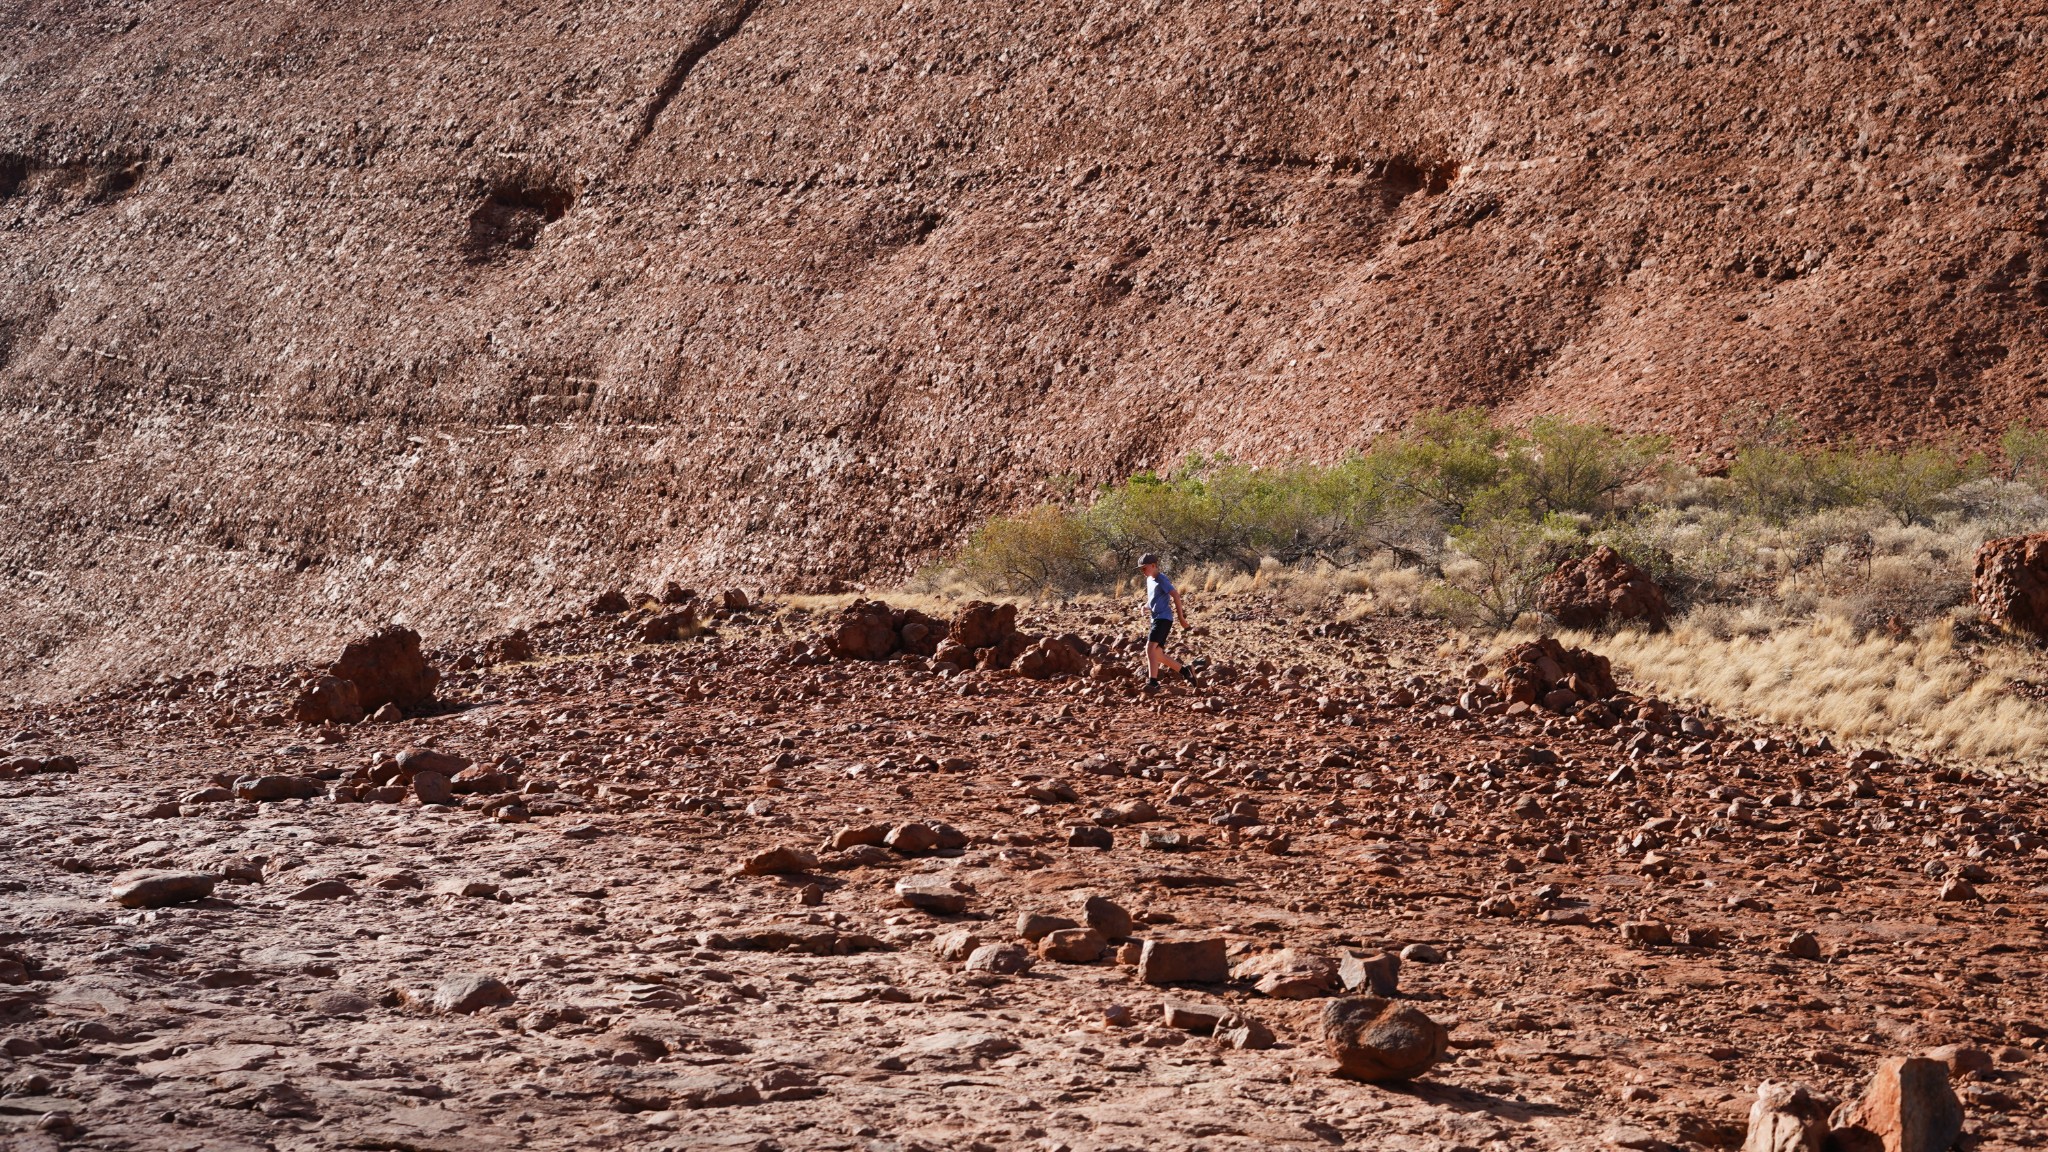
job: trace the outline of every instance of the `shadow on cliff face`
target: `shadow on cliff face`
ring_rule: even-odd
[[[519,251],[531,250],[546,227],[562,218],[575,201],[574,192],[552,181],[519,176],[494,182],[470,214],[464,252],[471,263],[489,263]]]
[[[142,183],[150,165],[147,157],[123,155],[61,161],[20,153],[0,152],[0,201],[18,197],[34,197],[59,205],[79,204],[88,206],[112,203],[135,191]]]

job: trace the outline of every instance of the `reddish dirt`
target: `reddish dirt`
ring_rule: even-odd
[[[1362,8],[1301,3],[852,5],[763,0],[624,5],[149,3],[17,0],[0,53],[0,575],[0,681],[44,694],[227,662],[302,657],[397,617],[433,630],[487,630],[589,586],[719,571],[785,587],[903,572],[933,557],[987,513],[1204,449],[1260,460],[1340,454],[1426,405],[1596,415],[1709,452],[1740,442],[1781,408],[1817,435],[1986,437],[2041,408],[2048,250],[2037,7],[2025,4],[1545,5],[1450,1]]]
[[[534,660],[447,674],[437,715],[319,730],[284,726],[299,671],[251,668],[162,681],[3,717],[14,759],[71,754],[79,770],[0,782],[0,944],[33,968],[0,991],[0,1126],[10,1147],[174,1148],[1189,1149],[1358,1147],[1451,1150],[1734,1147],[1758,1081],[1794,1079],[1839,1099],[1883,1058],[1960,1042],[1985,1054],[1956,1080],[1971,1148],[2015,1151],[2048,1142],[2039,1100],[2048,872],[2040,786],[1801,746],[1795,734],[1727,730],[1708,717],[1671,717],[1671,736],[1523,715],[1464,715],[1466,662],[1416,624],[1324,636],[1261,598],[1197,604],[1209,629],[1187,645],[1216,662],[1202,683],[1141,695],[1130,681],[1037,681],[991,672],[935,677],[912,662],[818,661],[832,616],[770,609],[716,618],[717,635],[644,646],[630,617],[574,617],[533,631]],[[1400,998],[1450,1027],[1450,1059],[1407,1085],[1373,1086],[1332,1078],[1313,1029],[1325,997],[1271,999],[1251,986],[1262,956],[1284,947],[1334,958],[1420,944],[1443,957],[1400,965]],[[1021,976],[970,972],[936,950],[950,932],[1010,941],[1020,912],[1072,913],[1075,892],[1102,893],[1137,915],[1136,937],[1220,936],[1240,979],[1174,990],[1143,986],[1130,964],[1039,961]],[[450,807],[335,799],[389,754],[424,745],[510,774]],[[225,878],[201,903],[128,911],[107,900],[114,874],[136,867],[203,869]],[[1271,1049],[1232,1050],[1162,1022],[1162,997],[1233,1006],[1276,1034]],[[949,823],[966,846],[915,855],[824,846],[842,826]],[[326,796],[256,803],[193,792],[264,774],[321,777]],[[1031,630],[1108,640],[1127,628],[1087,604],[1024,613]],[[466,1014],[434,1008],[434,990],[461,975],[496,978],[513,999]],[[902,906],[893,886],[925,874],[967,893],[964,912],[941,916]],[[1069,829],[1139,800],[1158,818],[1108,829],[1111,848],[1068,847]],[[735,876],[740,863],[778,845],[816,855],[804,874]],[[747,951],[771,929],[826,953]]]

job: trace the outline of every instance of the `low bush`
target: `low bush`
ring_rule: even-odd
[[[1766,421],[1721,477],[1700,476],[1671,458],[1664,438],[1626,435],[1600,425],[1544,417],[1517,431],[1476,410],[1425,414],[1409,428],[1335,463],[1253,467],[1226,457],[1191,457],[1167,473],[1143,472],[1069,503],[1046,505],[986,524],[955,561],[958,573],[986,589],[1067,594],[1124,579],[1139,553],[1158,553],[1180,571],[1202,566],[1254,578],[1263,565],[1371,573],[1367,585],[1403,591],[1373,598],[1388,610],[1433,610],[1468,626],[1505,628],[1530,609],[1539,579],[1569,555],[1604,543],[1647,570],[1681,609],[1756,608],[1744,618],[1800,619],[1827,611],[1865,628],[1911,628],[1944,615],[1966,597],[1970,559],[1981,540],[2048,524],[2048,500],[2034,484],[2048,481],[2048,434],[2016,423],[2001,441],[2006,460],[1995,473],[1985,457],[1928,445],[1895,450],[1841,445],[1800,446],[1784,420]]]

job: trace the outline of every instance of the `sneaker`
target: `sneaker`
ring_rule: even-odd
[[[1155,677],[1148,677],[1146,681],[1145,690],[1149,692],[1155,692],[1160,690],[1160,681]]]
[[[1193,679],[1191,669],[1186,666],[1182,666],[1179,671],[1183,681],[1191,684]]]

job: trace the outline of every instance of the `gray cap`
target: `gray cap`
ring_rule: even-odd
[[[1142,568],[1149,565],[1155,565],[1159,563],[1159,558],[1156,554],[1147,553],[1140,556],[1138,562],[1138,566]]]

